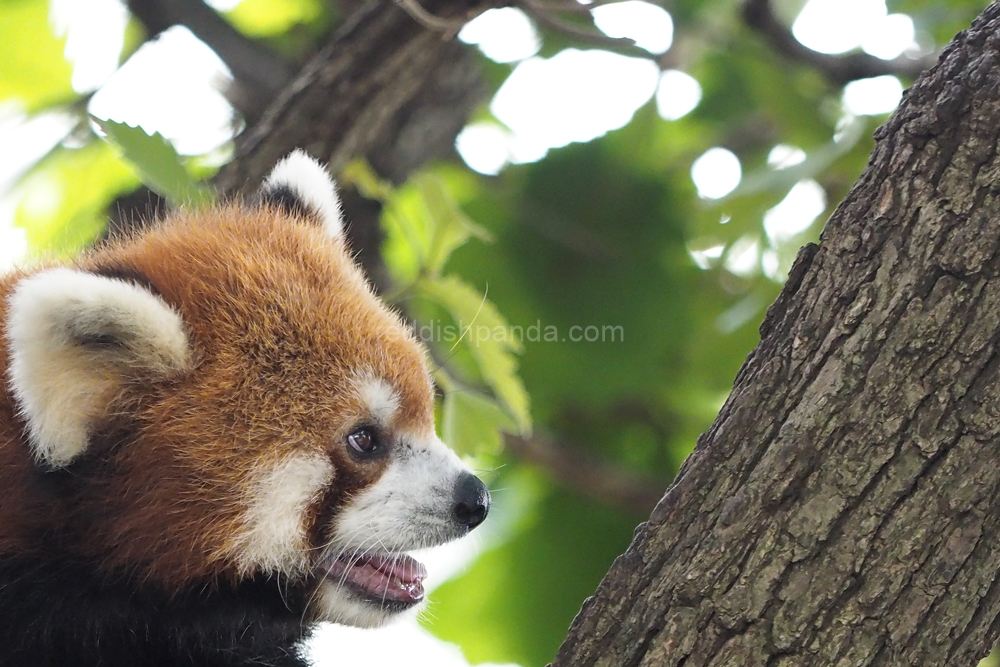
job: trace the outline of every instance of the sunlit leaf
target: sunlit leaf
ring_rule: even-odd
[[[461,209],[446,189],[442,181],[432,174],[421,174],[411,184],[419,192],[431,221],[431,234],[426,261],[429,272],[433,275],[439,274],[453,251],[472,237],[488,242],[492,240],[488,232],[471,220]]]
[[[494,400],[472,391],[456,389],[445,394],[441,430],[443,439],[451,448],[460,453],[467,453],[475,455],[487,455],[499,453],[502,447],[502,431],[516,431],[517,427],[511,418]]]
[[[386,262],[399,281],[406,282],[414,281],[418,275],[439,276],[452,252],[473,237],[486,241],[492,240],[489,233],[470,219],[462,210],[442,178],[432,171],[416,175],[402,187],[389,194],[385,185],[380,183],[372,174],[359,171],[354,177],[359,185],[372,196],[386,201],[384,217],[390,230],[390,240],[386,247]]]
[[[136,187],[139,181],[136,175],[114,152],[105,142],[94,141],[82,147],[74,149],[59,148],[47,157],[22,179],[15,191],[19,202],[14,221],[26,230],[30,252],[35,255],[56,256],[72,256],[91,244],[100,236],[106,225],[106,208],[115,197]]]
[[[55,37],[49,24],[49,3],[45,0],[0,0],[0,43],[2,50],[0,61],[0,101],[14,97],[29,111],[57,102],[69,101],[76,97],[71,85],[72,68],[63,56],[64,41]]]
[[[518,429],[523,432],[528,431],[531,423],[528,395],[517,373],[517,361],[514,354],[522,349],[522,344],[517,334],[486,297],[455,277],[422,280],[417,287],[418,294],[440,305],[450,313],[461,331],[461,341],[476,359],[481,376],[516,423]]]
[[[314,23],[324,12],[321,0],[243,0],[225,16],[241,31],[250,36],[261,37],[284,33],[296,25]]]
[[[393,194],[395,190],[391,183],[381,178],[365,160],[358,159],[350,162],[343,170],[340,175],[341,183],[353,185],[363,197],[383,202],[387,202]]]
[[[164,197],[174,206],[189,206],[198,207],[206,205],[214,201],[215,197],[213,190],[195,181],[185,168],[173,146],[159,132],[149,135],[141,128],[114,121],[95,119],[96,123],[107,133],[108,138],[122,150],[124,158],[136,167],[143,181],[150,189]]]

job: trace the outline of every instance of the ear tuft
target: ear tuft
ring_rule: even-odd
[[[10,353],[9,382],[28,427],[29,441],[36,459],[54,468],[64,467],[85,450],[93,423],[105,416],[111,400],[127,380],[139,377],[163,377],[189,369],[192,363],[189,342],[180,315],[149,290],[126,281],[62,268],[45,271],[18,282],[9,300],[7,336]]]
[[[280,207],[292,214],[314,218],[321,222],[333,238],[343,237],[343,222],[340,202],[335,185],[325,168],[302,150],[295,150],[275,166],[266,180],[260,194],[263,202]]]

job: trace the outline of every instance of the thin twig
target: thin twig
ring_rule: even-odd
[[[586,5],[576,0],[536,0],[535,5],[543,10],[547,12],[557,12],[575,14],[589,14],[593,9],[597,7],[618,4],[627,0],[594,0]]]
[[[745,0],[742,10],[745,23],[765,37],[774,50],[788,58],[814,67],[839,86],[854,80],[889,74],[902,76],[913,79],[936,62],[937,54],[916,59],[902,57],[887,61],[862,53],[855,53],[839,56],[826,55],[808,48],[801,44],[775,14],[769,0]]]
[[[554,31],[577,40],[606,48],[634,50],[641,51],[635,46],[635,41],[629,38],[607,36],[592,25],[583,25],[563,20],[548,4],[535,0],[520,0],[516,4],[540,24]],[[648,52],[642,51],[645,56],[649,56]]]
[[[430,13],[416,0],[395,0],[400,7],[416,21],[426,28],[443,33],[442,37],[446,40],[452,39],[472,17],[452,18],[443,18]]]
[[[551,438],[536,435],[526,438],[508,435],[504,439],[507,450],[522,461],[542,467],[568,487],[602,502],[645,515],[653,508],[663,495],[667,487],[667,481],[660,481],[637,471],[629,470],[587,454],[579,447],[570,445]]]

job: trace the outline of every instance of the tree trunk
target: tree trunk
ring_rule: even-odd
[[[428,28],[395,3],[384,0],[364,3],[354,12],[266,110],[261,119],[237,138],[234,159],[222,168],[215,183],[224,192],[248,192],[256,189],[276,162],[298,147],[327,163],[332,174],[337,175],[351,159],[366,158],[383,177],[400,184],[426,162],[452,154],[456,135],[489,92],[482,82],[474,52],[441,30]],[[347,232],[352,246],[358,250],[357,258],[380,292],[388,283],[379,253],[381,243],[380,206],[349,189],[339,192],[348,223]],[[490,0],[430,0],[417,6],[445,24],[451,22],[455,33],[462,21],[488,8]]]
[[[327,162],[335,175],[353,158],[366,157],[381,174],[399,183],[426,161],[451,152],[456,134],[486,94],[473,53],[447,33],[425,27],[394,2],[368,2],[355,12],[267,109],[260,121],[237,139],[234,159],[219,173],[216,184],[226,191],[254,189],[278,160],[297,147]],[[490,6],[482,0],[438,0],[420,3],[437,20],[454,23],[454,33],[463,21]]]
[[[850,665],[974,665],[996,641],[1000,630],[1000,354],[1000,156],[1000,5],[994,4],[944,51],[938,64],[914,85],[895,114],[876,134],[877,145],[867,169],[828,223],[819,245],[802,249],[786,287],[761,326],[761,342],[740,370],[731,396],[648,521],[578,615],[553,666],[768,665],[778,667]]]
[[[488,94],[473,51],[453,38],[463,22],[495,4],[495,0],[375,0],[360,4],[256,120],[235,141],[234,159],[218,173],[214,185],[225,194],[253,192],[276,162],[297,148],[304,148],[337,175],[352,158],[366,158],[383,177],[400,184],[425,163],[452,154],[456,135]],[[199,0],[129,0],[130,8],[152,34],[175,24],[188,25],[224,56],[236,76],[240,96],[254,100],[268,97],[281,75],[275,56],[253,51],[261,48],[232,29]],[[342,203],[349,223],[347,232],[369,277],[382,287],[385,277],[378,251],[381,244],[380,206],[350,190],[341,190]],[[128,233],[156,217],[164,203],[145,187],[116,201],[110,211],[110,234]]]

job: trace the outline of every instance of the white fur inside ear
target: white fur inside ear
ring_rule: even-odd
[[[7,334],[10,355],[9,382],[27,424],[30,444],[37,459],[53,467],[63,467],[85,450],[93,421],[102,416],[129,370],[164,375],[189,368],[192,356],[181,317],[162,300],[144,288],[116,279],[63,268],[48,270],[19,281],[9,299]]]
[[[302,150],[296,150],[282,160],[273,169],[263,185],[265,194],[286,189],[309,211],[318,217],[323,223],[330,236],[337,238],[342,237],[344,230],[340,201],[336,191],[336,186],[326,169]]]

